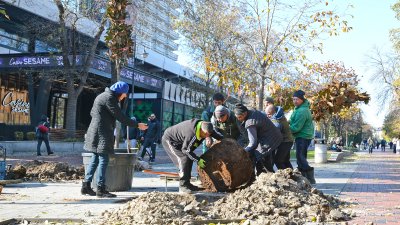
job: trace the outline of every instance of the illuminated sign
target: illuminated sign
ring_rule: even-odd
[[[2,100],[2,106],[7,107],[5,106],[9,106],[11,107],[11,111],[14,112],[29,113],[29,106],[30,106],[28,102],[24,102],[22,99],[18,99],[12,100],[13,92],[8,92],[4,97]]]
[[[50,68],[59,67],[63,66],[63,56],[57,55],[39,56],[41,55],[31,56],[16,56],[4,55],[0,57],[0,69],[25,68]],[[134,78],[134,82],[136,82],[153,87],[158,89],[162,89],[162,80],[140,73],[134,72],[133,68],[123,67],[120,74],[124,79],[132,80],[132,75]],[[99,58],[94,58],[91,63],[90,68],[94,70],[100,71],[104,73],[111,74],[111,63],[107,60]],[[76,55],[76,66],[82,66],[85,58],[83,55]],[[72,56],[69,56],[70,60],[72,60]]]

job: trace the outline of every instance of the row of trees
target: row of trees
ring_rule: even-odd
[[[345,124],[341,120],[358,115],[358,108],[353,105],[358,101],[367,101],[369,97],[355,89],[359,79],[354,72],[338,62],[318,63],[310,62],[307,56],[314,51],[323,52],[322,39],[352,30],[347,23],[345,14],[334,11],[330,1],[311,0],[301,1],[267,0],[262,1],[252,0],[229,1],[225,0],[165,0],[180,4],[181,16],[173,19],[175,27],[184,38],[185,49],[193,58],[193,67],[205,76],[206,86],[217,83],[222,90],[237,94],[240,99],[249,99],[258,109],[262,109],[262,100],[267,90],[283,104],[289,108],[291,92],[295,89],[304,89],[314,103],[314,117],[323,119],[325,123]],[[54,82],[65,83],[68,96],[66,127],[69,132],[69,137],[73,137],[76,127],[76,104],[79,95],[88,84],[88,72],[91,60],[98,49],[105,48],[99,41],[105,29],[105,25],[108,20],[111,24],[106,37],[110,57],[113,63],[113,81],[118,80],[119,68],[132,53],[134,44],[130,35],[135,33],[134,27],[126,23],[126,11],[135,24],[135,18],[146,1],[140,0],[132,0],[132,6],[127,10],[127,0],[93,0],[90,4],[75,6],[75,1],[54,0],[59,12],[59,24],[53,25],[45,22],[41,25],[30,26],[28,18],[26,25],[30,27],[29,31],[33,41],[38,34],[42,40],[46,39],[57,49],[62,49],[64,68],[51,76],[42,73],[38,79],[28,74],[32,117],[31,121],[37,121],[40,115],[48,108],[43,102],[48,98],[49,91]],[[99,22],[93,24],[93,30],[90,34],[90,39],[84,37],[77,31],[82,21],[88,19]],[[81,54],[86,56],[83,66],[76,66],[76,57]],[[35,83],[40,82],[37,95],[33,93]],[[74,10],[70,10],[75,7],[81,9],[79,14]],[[325,101],[321,101],[321,96],[329,96]],[[337,85],[337,94],[332,94]]]
[[[240,0],[235,2],[224,0],[179,0],[182,7],[182,16],[176,19],[175,26],[185,38],[184,41],[187,52],[194,60],[192,66],[205,76],[206,84],[215,83],[232,93],[237,93],[239,98],[251,99],[250,104],[261,110],[263,106],[262,102],[267,92],[275,98],[279,103],[287,109],[292,108],[291,94],[297,89],[306,90],[308,96],[312,103],[312,110],[315,119],[320,122],[327,135],[333,126],[333,136],[344,136],[345,131],[353,133],[360,132],[362,124],[361,114],[357,102],[369,102],[368,94],[359,92],[357,88],[358,82],[358,77],[352,69],[347,68],[340,62],[313,63],[308,58],[308,54],[323,53],[323,39],[352,30],[346,20],[346,12],[335,12],[331,1],[294,1],[272,0],[259,1],[255,0]]]
[[[390,38],[393,44],[393,51],[388,53],[382,53],[379,49],[375,49],[374,54],[369,56],[369,61],[374,72],[371,82],[375,83],[379,88],[378,98],[380,103],[379,108],[381,109],[389,107],[389,112],[385,117],[383,127],[384,137],[389,138],[400,137],[400,86],[400,72],[399,68],[400,62],[400,28],[395,28],[390,31]],[[400,20],[400,1],[398,1],[392,6],[392,10],[395,12],[397,20]]]

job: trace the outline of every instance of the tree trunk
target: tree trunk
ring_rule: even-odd
[[[35,127],[40,120],[41,119],[41,115],[47,115],[48,101],[52,84],[51,80],[41,78],[40,81],[39,86],[37,90],[37,93],[35,93],[33,74],[27,72],[26,76],[28,80],[29,101],[30,109],[30,117],[31,125]]]
[[[73,89],[72,93],[68,93],[67,107],[66,124],[67,135],[66,138],[75,138],[76,124],[76,116],[77,102],[78,96]]]
[[[257,104],[258,104],[258,110],[262,111],[263,110],[263,106],[264,90],[265,84],[265,80],[262,76],[261,81],[261,83],[259,92]]]

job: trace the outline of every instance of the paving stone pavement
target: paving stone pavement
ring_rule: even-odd
[[[375,152],[371,156],[364,152],[357,153],[353,160],[347,160],[337,163],[316,164],[310,159],[311,165],[315,167],[315,174],[317,182],[316,187],[325,193],[335,195],[344,200],[355,203],[352,207],[357,215],[349,224],[365,224],[371,222],[375,224],[400,224],[400,156],[389,152]],[[11,185],[7,185],[0,196],[0,221],[13,218],[69,218],[90,220],[99,217],[103,211],[119,207],[128,200],[150,191],[165,191],[165,181],[160,179],[157,175],[135,172],[131,190],[123,192],[117,192],[118,198],[114,199],[99,199],[95,197],[80,196],[80,181],[60,183],[43,183],[31,182]],[[162,149],[157,152],[158,156],[152,170],[171,172],[176,172],[177,170],[166,156]],[[78,165],[82,157],[57,157],[50,156],[42,158],[63,161],[70,161]],[[178,181],[167,181],[168,192],[178,192]],[[35,157],[25,158],[14,156],[12,162],[36,159]],[[192,176],[196,176],[195,169]]]
[[[390,151],[383,152],[375,150],[370,156],[368,153],[361,154],[357,163],[358,165],[356,169],[344,187],[339,196],[342,199],[355,203],[354,209],[357,213],[357,217],[351,221],[351,224],[365,224],[371,222],[374,224],[400,224],[400,155],[394,154]]]

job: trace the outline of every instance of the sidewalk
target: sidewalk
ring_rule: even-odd
[[[386,153],[374,152],[372,156],[365,152],[357,153],[358,159],[354,161],[346,161],[338,163],[316,164],[310,161],[315,168],[315,174],[317,182],[316,187],[326,194],[336,195],[340,198],[355,203],[353,208],[357,216],[348,224],[364,224],[368,222],[374,222],[374,224],[400,224],[400,218],[400,164],[400,156],[387,151]],[[56,183],[24,183],[6,186],[0,196],[0,222],[6,219],[15,218],[60,218],[89,219],[97,217],[105,210],[119,207],[125,202],[141,194],[151,191],[165,191],[165,180],[161,180],[158,176],[135,171],[131,191],[115,193],[119,196],[115,199],[99,199],[95,197],[80,196],[80,182]],[[157,161],[152,170],[172,172],[178,171],[163,152],[158,152]],[[168,181],[168,192],[178,192],[178,181]]]

